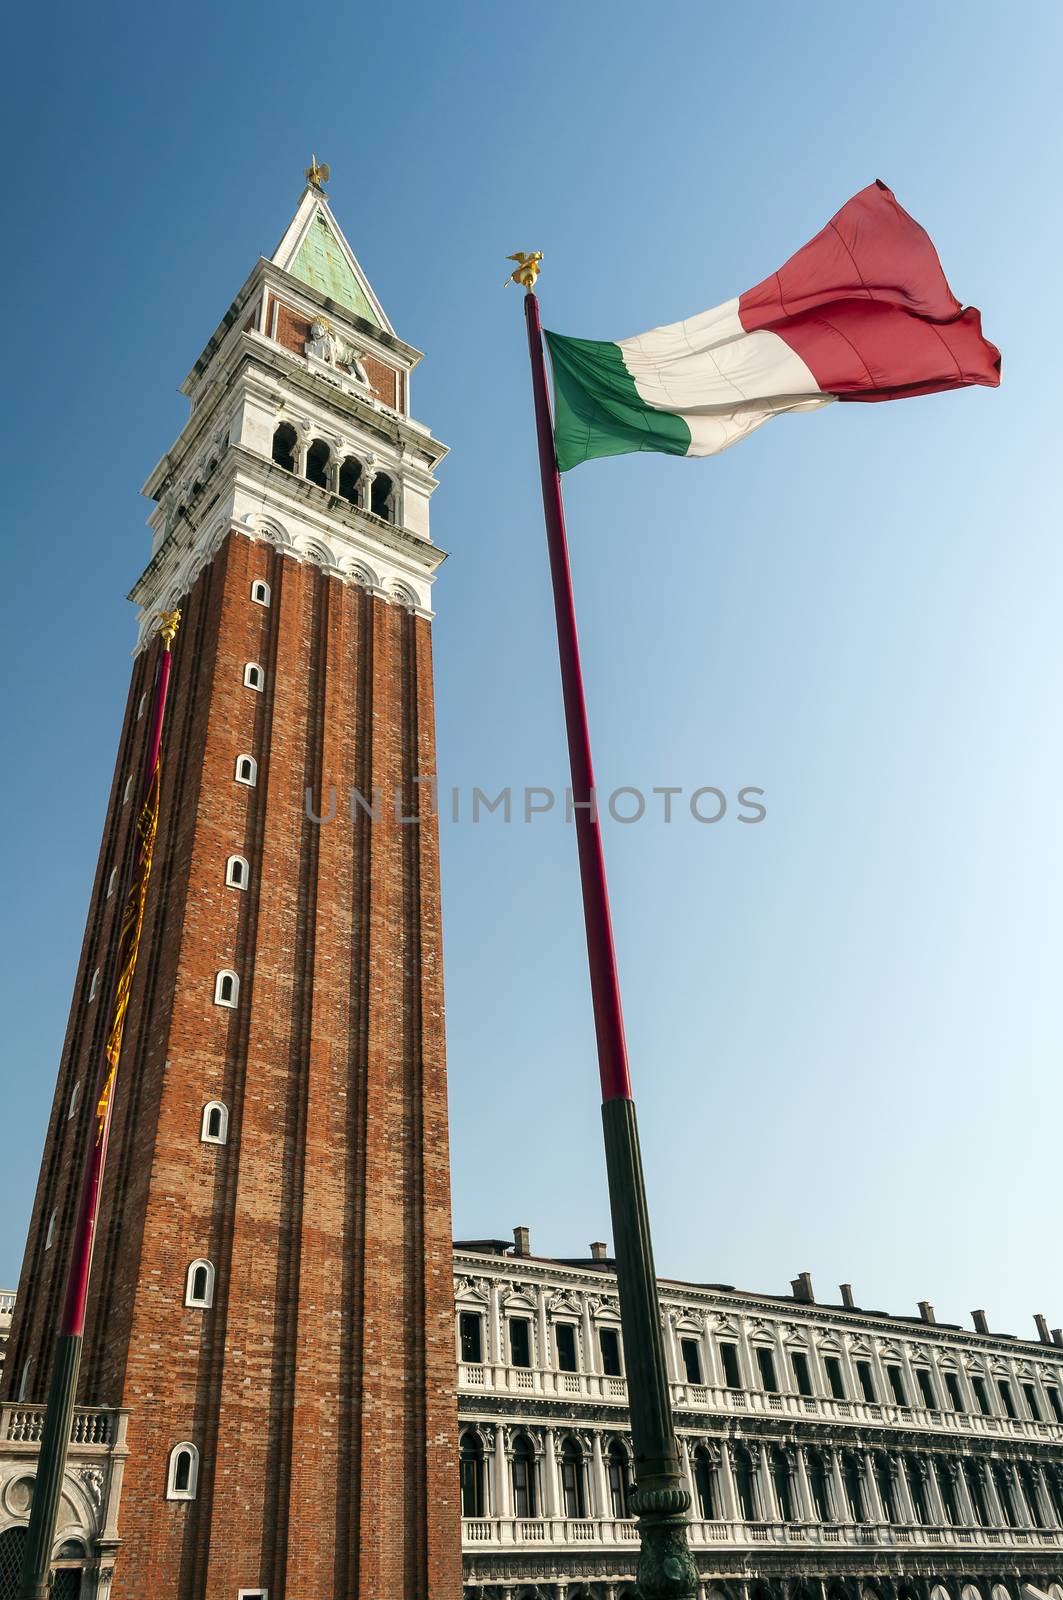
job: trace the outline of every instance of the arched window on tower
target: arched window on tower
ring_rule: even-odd
[[[631,1485],[628,1453],[620,1440],[613,1440],[609,1447],[607,1459],[607,1475],[612,1515],[618,1519],[627,1519],[632,1515],[629,1506]]]
[[[693,1460],[693,1473],[699,1511],[703,1520],[713,1520],[717,1517],[714,1466],[708,1450],[703,1446],[698,1446],[695,1450]]]
[[[295,471],[295,454],[297,442],[296,431],[290,423],[281,422],[275,430],[272,443],[272,458],[275,464],[290,472]]]
[[[270,587],[264,580],[255,580],[251,587],[251,599],[255,603],[268,608],[271,602],[271,594]]]
[[[249,661],[245,666],[244,673],[244,686],[252,689],[261,692],[264,686],[264,675],[263,670],[259,664]]]
[[[581,1519],[586,1517],[586,1494],[584,1453],[578,1441],[570,1436],[564,1440],[561,1453],[561,1474],[564,1509],[567,1518]]]
[[[743,1519],[747,1521],[759,1520],[755,1488],[755,1477],[752,1459],[747,1447],[739,1445],[734,1450],[734,1478],[740,1513]]]
[[[189,1442],[183,1442],[174,1446],[170,1454],[168,1473],[166,1498],[190,1500],[195,1498],[198,1478],[199,1462],[199,1453],[196,1447]]]
[[[484,1516],[484,1471],[485,1463],[483,1442],[478,1434],[468,1428],[461,1436],[460,1447],[460,1479],[462,1515],[467,1518],[478,1518]]]
[[[215,1278],[215,1270],[212,1263],[207,1260],[196,1260],[191,1262],[187,1270],[185,1303],[187,1307],[202,1308],[206,1309],[212,1307]]]
[[[233,1009],[237,1007],[239,995],[239,977],[235,972],[226,969],[217,972],[214,998],[216,1004]]]
[[[770,1454],[770,1470],[780,1517],[783,1522],[789,1523],[794,1521],[793,1500],[789,1462],[785,1453],[780,1447],[774,1446]]]
[[[360,461],[353,457],[348,456],[342,463],[339,478],[339,492],[340,496],[356,506],[361,504],[361,495],[362,465]]]
[[[222,1145],[227,1144],[228,1122],[228,1110],[224,1103],[215,1101],[206,1103],[203,1109],[201,1125],[201,1141]]]
[[[235,768],[235,781],[249,787],[254,787],[257,782],[257,763],[253,757],[246,753],[237,757]]]
[[[246,859],[238,855],[231,855],[227,861],[225,882],[227,886],[243,890],[248,887],[249,875],[249,865]]]
[[[537,1498],[535,1476],[535,1451],[532,1443],[526,1434],[519,1434],[514,1443],[512,1461],[512,1476],[514,1513],[517,1518],[529,1519],[537,1517]]]
[[[308,448],[306,462],[306,479],[324,490],[328,488],[328,469],[330,454],[329,446],[324,440],[315,439]]]
[[[370,508],[373,513],[387,521],[394,521],[394,488],[392,480],[386,473],[377,473],[372,480]]]

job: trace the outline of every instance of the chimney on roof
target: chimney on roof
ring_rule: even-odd
[[[1058,1328],[1051,1331],[1052,1342],[1059,1346],[1063,1346],[1063,1329]]]
[[[607,1258],[607,1244],[603,1241],[594,1241],[590,1245],[591,1258],[596,1261],[605,1261]]]
[[[987,1334],[989,1333],[987,1318],[984,1310],[975,1310],[971,1313],[976,1331]]]
[[[514,1255],[525,1257],[530,1255],[530,1229],[525,1226],[517,1226],[513,1228],[514,1246]]]
[[[814,1294],[811,1275],[808,1271],[802,1273],[791,1282],[793,1297],[796,1301],[807,1303],[814,1303]]]
[[[922,1321],[931,1324],[937,1323],[933,1305],[926,1301],[918,1302],[918,1307]]]
[[[1041,1314],[1035,1314],[1034,1319],[1040,1342],[1048,1345],[1051,1341],[1051,1336],[1048,1327],[1046,1318]]]
[[[840,1290],[843,1306],[847,1308],[855,1308],[852,1288],[851,1284],[844,1283],[840,1285]]]

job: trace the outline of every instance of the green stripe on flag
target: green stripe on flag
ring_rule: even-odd
[[[683,417],[648,406],[640,397],[617,344],[563,336],[544,330],[553,365],[555,401],[554,435],[558,467],[561,472],[592,458],[639,451],[654,451],[685,456],[692,440],[689,428]]]

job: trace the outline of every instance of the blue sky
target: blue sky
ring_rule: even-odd
[[[1035,1310],[1063,1323],[1058,1267],[1061,946],[1059,558],[1055,367],[1059,8],[895,4],[889,14],[824,4],[728,8],[680,2],[658,15],[632,4],[320,7],[306,20],[268,0],[255,7],[22,9],[7,108],[6,527],[3,602],[5,1158],[0,1175],[0,1279],[15,1284],[110,779],[133,636],[127,592],[149,549],[139,486],[182,425],[179,384],[259,253],[269,254],[292,215],[311,150],[332,164],[331,202],[400,334],[428,353],[413,385],[414,412],[452,447],[434,504],[434,536],[451,554],[435,591],[440,775],[443,786],[565,785],[565,749],[518,292],[501,288],[509,250],[542,248],[545,323],[587,337],[620,337],[719,303],[778,267],[853,191],[880,176],[933,235],[956,294],[978,305],[1006,363],[1004,387],[777,420],[722,458],[694,463],[642,456],[587,464],[565,480],[599,786],[763,787],[769,814],[759,827],[651,819],[605,832],[622,981],[660,1272],[781,1292],[806,1268],[824,1299],[851,1280],[859,1304],[911,1313],[924,1297],[949,1321],[985,1306],[992,1327],[1032,1335]],[[530,1225],[534,1250],[575,1255],[609,1229],[573,832],[552,816],[529,824],[445,825],[442,851],[456,1233],[469,1238]]]

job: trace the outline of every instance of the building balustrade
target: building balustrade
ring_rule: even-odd
[[[983,1549],[1058,1548],[1063,1542],[1063,1530],[903,1525],[887,1523],[799,1523],[691,1520],[688,1531],[691,1545],[747,1547],[839,1546],[849,1548],[979,1548]],[[636,1522],[611,1518],[570,1519],[557,1517],[526,1519],[501,1517],[462,1520],[463,1545],[467,1548],[595,1545],[604,1546],[631,1545],[639,1540]]]
[[[680,1383],[670,1385],[675,1410],[701,1410],[725,1414],[736,1412],[910,1428],[949,1435],[965,1434],[1063,1442],[1063,1424],[880,1402],[875,1402]],[[488,1364],[460,1363],[458,1371],[458,1390],[498,1393],[515,1393],[627,1403],[627,1380],[594,1373],[559,1371]]]
[[[98,1446],[106,1450],[121,1442],[119,1436],[121,1419],[128,1413],[97,1408],[77,1408],[73,1416],[70,1435],[71,1443],[80,1447]],[[5,1402],[0,1408],[0,1442],[38,1446],[42,1437],[46,1415],[46,1407]]]

